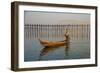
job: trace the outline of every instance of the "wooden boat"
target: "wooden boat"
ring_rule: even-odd
[[[66,39],[63,41],[54,41],[42,40],[39,39],[40,43],[41,44],[45,47],[52,47],[61,46],[65,45],[69,43],[69,35],[65,34]]]
[[[55,42],[46,40],[40,40],[39,38],[40,43],[45,47],[51,47],[62,46],[66,44],[66,41],[59,41]]]

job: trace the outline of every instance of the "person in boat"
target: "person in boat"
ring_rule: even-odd
[[[64,41],[68,42],[70,39],[69,33],[67,28],[66,30],[66,33],[64,34],[65,38],[65,40],[59,42],[64,42]]]
[[[69,35],[68,29],[66,29],[66,32],[64,36],[65,36],[65,41],[69,41],[70,38]]]

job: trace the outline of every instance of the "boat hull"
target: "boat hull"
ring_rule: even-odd
[[[45,47],[54,47],[59,46],[63,46],[67,44],[65,41],[53,42],[40,40],[40,43]]]

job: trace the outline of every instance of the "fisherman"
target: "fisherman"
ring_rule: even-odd
[[[65,40],[66,39],[65,41],[69,41],[70,38],[69,35],[68,29],[66,29],[65,38],[66,36]]]

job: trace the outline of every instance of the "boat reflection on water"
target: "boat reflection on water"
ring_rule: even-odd
[[[44,46],[44,47],[40,52],[39,60],[42,60],[42,57],[48,54],[49,53],[53,52],[59,49],[62,49],[59,47],[63,47],[63,48],[65,52],[65,56],[68,56],[68,52],[70,47],[70,43],[69,38],[67,40],[61,41],[59,42],[66,42],[60,45],[59,44],[57,45],[58,44],[51,46]]]

